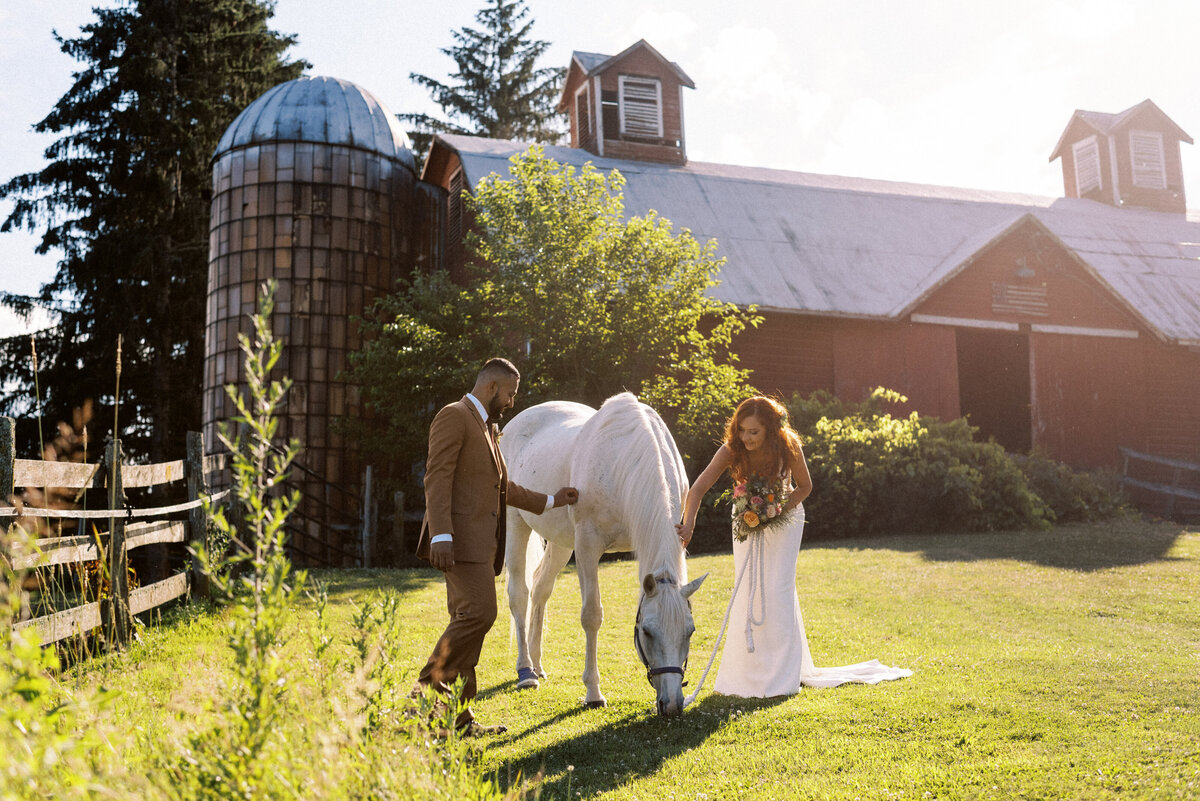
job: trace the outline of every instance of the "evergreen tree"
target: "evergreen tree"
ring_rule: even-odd
[[[458,69],[451,77],[457,83],[447,84],[426,75],[411,72],[409,78],[426,88],[449,119],[444,121],[424,114],[400,114],[400,119],[415,125],[417,129],[411,133],[417,152],[425,154],[434,133],[447,132],[553,144],[560,140],[565,130],[564,118],[555,111],[566,70],[562,68],[537,68],[536,62],[550,46],[550,42],[528,39],[533,25],[525,0],[488,0],[475,17],[480,29],[465,27],[451,33],[457,44],[440,51],[454,60]]]
[[[91,397],[105,410],[96,416],[101,430],[112,425],[118,338],[122,338],[119,422],[127,451],[160,460],[180,454],[187,430],[199,430],[211,188],[210,158],[222,133],[244,107],[268,88],[299,76],[308,63],[284,59],[295,38],[268,29],[275,5],[264,0],[124,0],[112,8],[98,8],[77,39],[55,35],[63,51],[85,65],[73,75],[74,83],[34,130],[59,136],[44,154],[49,163],[40,171],[17,176],[0,187],[0,196],[14,199],[14,208],[0,230],[44,228],[38,252],[62,251],[55,278],[41,289],[38,301],[55,310],[57,325],[37,335],[38,373],[44,420],[70,420],[70,408]],[[15,382],[4,387],[0,406],[8,413],[28,417],[33,410],[34,377],[28,337],[0,341],[0,366]],[[18,309],[21,299],[8,297],[0,300]],[[37,438],[27,427],[21,438],[25,443]]]

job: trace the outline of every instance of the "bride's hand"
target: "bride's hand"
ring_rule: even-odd
[[[680,540],[684,547],[686,547],[692,538],[694,529],[694,524],[688,525],[684,523],[674,525]]]

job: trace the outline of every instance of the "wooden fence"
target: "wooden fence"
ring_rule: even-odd
[[[203,541],[207,527],[201,499],[219,502],[228,492],[209,496],[207,475],[224,468],[224,457],[203,457],[202,435],[193,431],[187,434],[187,459],[151,465],[124,465],[119,440],[110,444],[100,465],[15,459],[15,424],[11,418],[0,418],[0,515],[0,527],[6,528],[21,518],[77,519],[80,523],[77,535],[37,539],[24,549],[15,548],[10,556],[14,569],[21,570],[101,560],[105,566],[111,588],[106,597],[16,624],[13,628],[38,627],[44,645],[101,627],[109,647],[123,647],[132,635],[132,617],[190,593],[205,594],[206,588],[195,565],[166,579],[130,590],[128,579],[128,555],[131,550],[152,544]],[[104,508],[90,510],[17,508],[6,504],[15,487],[51,487],[93,491],[105,499]],[[187,501],[176,505],[134,509],[127,504],[126,490],[167,485],[186,481]],[[81,533],[90,523],[94,534]]]
[[[1200,505],[1200,464],[1145,453],[1122,447],[1120,451],[1123,457],[1121,482],[1124,487],[1145,491],[1165,500],[1163,516],[1169,519],[1179,514],[1186,517],[1195,517]],[[1131,473],[1140,473],[1142,478],[1135,478]]]

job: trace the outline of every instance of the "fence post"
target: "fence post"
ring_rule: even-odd
[[[15,419],[7,417],[0,417],[0,503],[8,503],[10,497],[14,491],[15,447]]]
[[[110,518],[109,562],[110,596],[107,604],[101,608],[107,641],[110,647],[123,648],[129,641],[131,633],[131,624],[129,608],[128,558],[125,539],[125,519],[115,515]],[[106,454],[107,465],[109,469],[108,506],[110,510],[120,510],[126,505],[121,473],[122,463],[122,451],[119,439],[114,438],[109,444]]]
[[[393,540],[395,549],[392,555],[392,564],[401,564],[408,552],[405,546],[405,522],[404,518],[405,510],[405,492],[397,490],[393,494]]]
[[[186,468],[188,499],[191,503],[209,495],[207,479],[204,470],[204,459],[203,436],[200,432],[188,431],[186,437]],[[189,510],[190,543],[194,546],[199,545],[208,546],[208,523],[205,509],[199,505]],[[207,598],[210,594],[207,577],[203,573],[196,559],[191,557],[189,570],[192,596]]]
[[[368,568],[372,566],[372,553],[374,542],[374,521],[372,511],[373,502],[372,493],[372,486],[373,470],[371,465],[366,465],[365,472],[362,504],[361,547],[361,567]]]

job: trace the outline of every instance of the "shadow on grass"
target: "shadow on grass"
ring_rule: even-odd
[[[736,716],[777,705],[788,700],[787,695],[765,699],[742,699],[709,694],[677,718],[661,718],[647,710],[633,713],[602,727],[559,742],[524,759],[509,763],[497,771],[496,779],[504,789],[519,776],[527,779],[543,772],[551,778],[539,786],[541,799],[564,799],[579,794],[590,797],[609,791],[660,771],[666,762],[699,746]],[[563,712],[528,729],[509,733],[510,741],[516,742],[563,721],[592,713],[581,707]]]
[[[1149,522],[1132,518],[1099,523],[1059,526],[1043,532],[966,533],[954,535],[919,535],[819,541],[805,544],[804,548],[853,548],[907,552],[920,552],[930,561],[973,561],[999,559],[1011,559],[1057,568],[1087,572],[1177,559],[1167,555],[1178,538],[1188,530],[1176,524]]]
[[[394,590],[403,593],[422,589],[431,585],[442,585],[443,579],[441,572],[431,568],[422,569],[309,569],[310,580],[327,581],[330,597],[335,598],[348,595],[360,595],[374,591]]]

